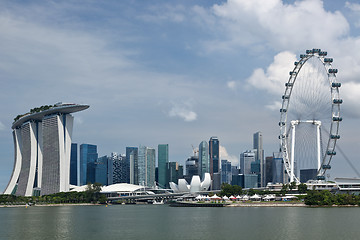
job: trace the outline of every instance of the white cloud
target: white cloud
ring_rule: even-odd
[[[360,4],[356,3],[351,3],[347,1],[345,4],[345,8],[346,7],[350,9],[355,12],[360,12]]]
[[[286,51],[278,54],[274,57],[274,61],[269,65],[265,71],[260,68],[254,70],[252,74],[247,80],[248,84],[256,88],[264,90],[272,94],[280,96],[284,91],[285,88],[284,85],[287,81],[289,77],[289,72],[293,69],[294,65],[293,64],[296,60],[296,55],[290,52]]]
[[[227,2],[218,5],[214,5],[207,17],[210,18],[216,16],[218,20],[212,28],[217,32],[221,32],[224,34],[218,34],[218,39],[212,40],[207,46],[213,51],[215,47],[223,51],[225,45],[229,50],[234,49],[230,46],[245,46],[260,47],[263,45],[269,46],[278,50],[291,49],[300,49],[309,46],[322,46],[329,41],[339,39],[344,36],[349,32],[349,25],[344,16],[338,11],[334,12],[326,11],[321,0],[311,0],[297,1],[292,4],[286,4],[279,0],[228,0]]]
[[[230,161],[233,166],[238,166],[239,162],[239,158],[237,156],[229,154],[228,153],[225,147],[220,145],[220,159],[222,160],[226,160]]]
[[[1,131],[5,130],[5,126],[1,121],[0,123],[0,131]]]
[[[169,114],[170,117],[179,117],[183,119],[184,121],[189,122],[194,121],[197,119],[197,115],[196,112],[192,111],[191,108],[191,104],[187,103],[182,103],[184,104],[174,104],[168,114]]]
[[[346,83],[344,83],[340,89],[341,93],[340,97],[342,97],[344,101],[342,105],[343,114],[350,117],[359,118],[360,116],[360,109],[359,105],[360,99],[360,83],[350,82]]]
[[[277,111],[281,108],[282,104],[282,102],[278,101],[274,101],[272,104],[264,106],[266,107],[266,108],[271,110],[273,111]]]
[[[232,90],[235,90],[236,88],[236,84],[237,86],[236,81],[228,81],[227,83],[227,87]]]

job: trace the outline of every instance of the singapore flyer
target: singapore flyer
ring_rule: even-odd
[[[332,67],[333,59],[326,56],[327,52],[320,49],[311,49],[300,55],[300,60],[294,63],[295,67],[290,73],[289,79],[285,85],[285,91],[282,97],[282,106],[280,110],[280,119],[279,123],[280,131],[280,149],[284,163],[284,168],[290,182],[305,182],[310,179],[325,180],[325,172],[331,168],[330,162],[336,153],[335,149],[337,140],[340,139],[339,130],[339,126],[342,119],[340,112],[340,106],[343,102],[339,95],[339,90],[342,84],[337,81],[336,77],[338,70]]]

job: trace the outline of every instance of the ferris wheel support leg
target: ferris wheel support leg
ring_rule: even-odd
[[[290,182],[293,182],[294,180],[294,163],[295,147],[295,124],[292,124],[292,136],[291,153],[291,161],[290,172],[291,170],[290,175]]]
[[[321,144],[320,133],[320,129],[321,123],[318,123],[317,126],[317,161],[318,165],[317,170],[320,170],[321,166]]]

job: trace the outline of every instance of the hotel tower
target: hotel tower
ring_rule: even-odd
[[[44,106],[32,109],[29,113],[17,116],[12,126],[13,134],[15,158],[13,171],[9,182],[3,194],[13,194],[23,196],[45,195],[50,194],[69,191],[71,142],[73,125],[73,118],[72,113],[88,109],[89,105],[68,104],[58,103],[52,106]]]

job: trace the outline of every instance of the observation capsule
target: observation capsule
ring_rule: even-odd
[[[323,166],[322,164],[322,168],[325,169],[331,169],[331,165],[324,164]]]
[[[293,85],[293,83],[285,83],[285,86],[288,87],[292,87]]]
[[[327,155],[336,155],[336,151],[333,151],[329,150],[328,152],[327,150]]]
[[[306,50],[306,54],[312,54],[313,53],[312,50]]]
[[[340,135],[331,135],[330,138],[333,139],[340,139]]]
[[[341,83],[334,83],[336,82],[332,83],[332,86],[333,88],[337,87],[341,87]]]
[[[284,113],[288,110],[286,109],[280,109],[281,110],[279,111]]]
[[[288,95],[284,95],[283,94],[282,99],[289,99],[291,97]]]
[[[295,66],[298,65],[299,62],[295,61],[294,64]]]
[[[316,176],[317,180],[325,180],[325,176],[317,176],[317,178]]]
[[[292,71],[290,71],[289,74],[290,76],[296,74],[296,72]]]
[[[338,122],[342,121],[342,117],[333,117],[332,120],[335,121],[340,121]]]
[[[300,58],[305,58],[307,56],[304,54],[300,54]]]
[[[338,73],[338,69],[329,69],[328,72],[331,73]]]
[[[285,138],[285,135],[283,133],[281,136],[280,134],[278,138],[281,139]]]
[[[333,58],[324,58],[324,62],[326,63],[330,63],[333,62]]]
[[[321,51],[321,49],[312,49],[312,53],[320,53]]]
[[[279,122],[279,126],[284,126],[285,124],[285,122]]]
[[[318,54],[321,56],[326,56],[327,54],[327,52],[326,51],[322,51]]]
[[[333,103],[336,104],[342,104],[343,102],[343,100],[341,99],[333,99]]]

